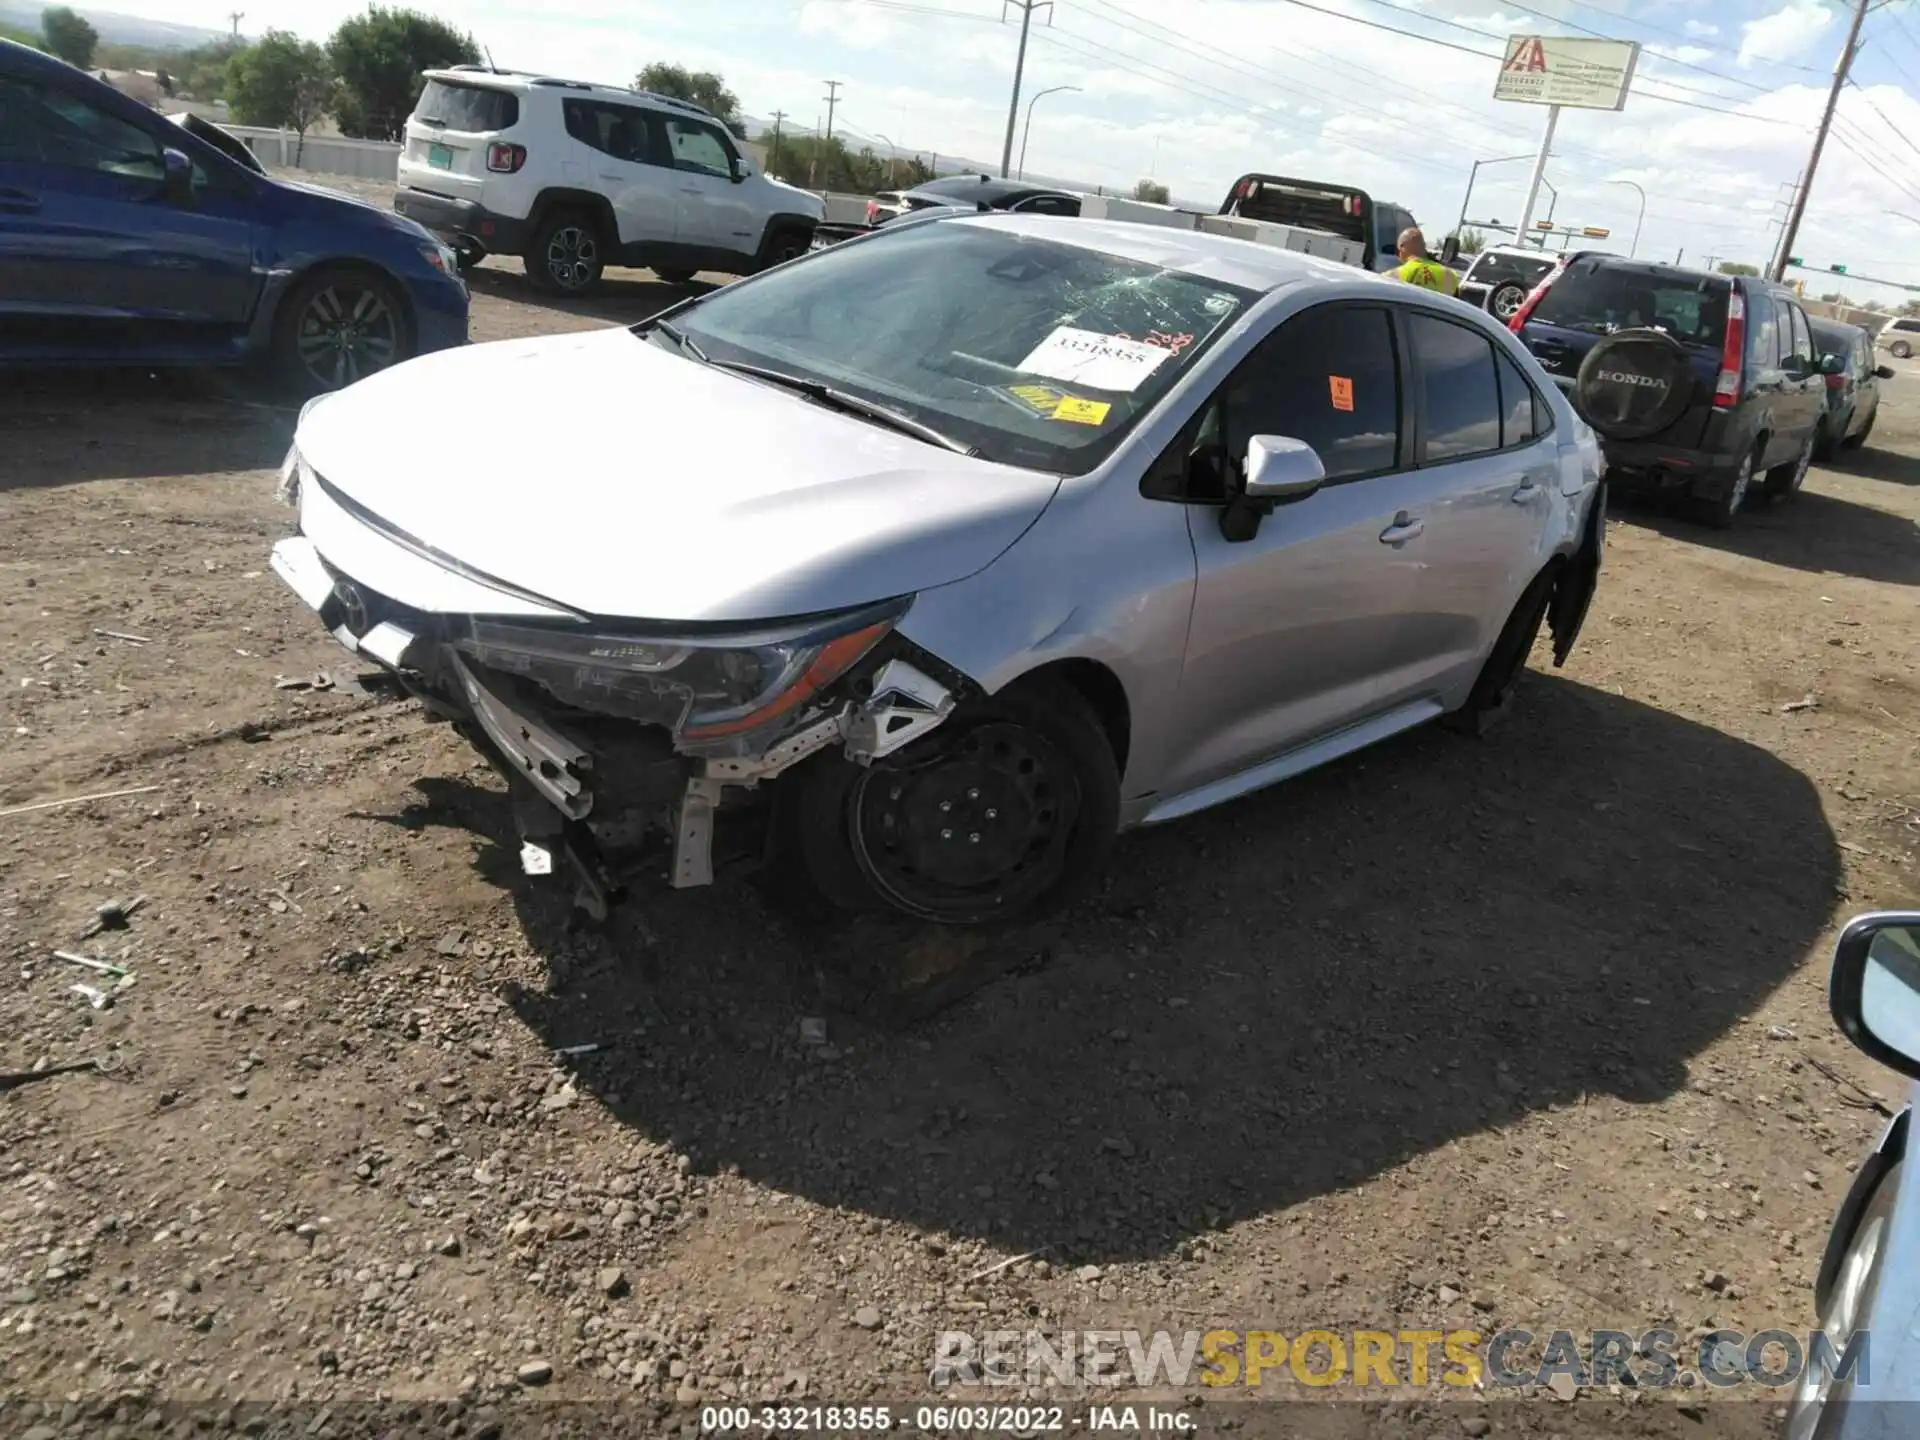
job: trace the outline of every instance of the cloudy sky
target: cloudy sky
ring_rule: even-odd
[[[1457,220],[1473,160],[1490,159],[1473,191],[1470,219],[1515,221],[1528,168],[1542,128],[1544,110],[1490,99],[1504,35],[1594,33],[1644,42],[1639,74],[1624,113],[1564,111],[1546,177],[1558,190],[1555,221],[1606,227],[1623,250],[1636,228],[1638,183],[1648,195],[1640,254],[1765,261],[1809,141],[1845,31],[1847,8],[1833,0],[1429,0],[1058,0],[1035,21],[1025,91],[1076,85],[1037,102],[1028,171],[1119,188],[1151,174],[1181,198],[1215,204],[1236,175],[1251,170],[1348,181],[1408,207],[1435,233]],[[843,81],[837,128],[921,151],[997,160],[1004,133],[1017,34],[996,0],[617,0],[416,0],[419,7],[471,31],[500,64],[623,83],[654,58],[719,70],[755,117],[782,110],[807,129],[824,117],[825,79]],[[1872,12],[1796,250],[1808,261],[1920,286],[1920,0],[1894,0]],[[101,7],[225,29],[225,11],[245,8],[244,31],[280,26],[320,37],[355,6],[347,0],[104,0]],[[1809,288],[1872,292],[1822,277]]]

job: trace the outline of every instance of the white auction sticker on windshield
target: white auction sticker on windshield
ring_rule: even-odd
[[[1137,389],[1173,353],[1168,349],[1123,337],[1068,327],[1057,328],[1016,367],[1022,372],[1109,392],[1129,393]]]

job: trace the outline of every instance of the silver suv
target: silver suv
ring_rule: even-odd
[[[1913,356],[1915,344],[1920,344],[1920,318],[1904,317],[1893,320],[1880,331],[1877,341],[1897,358],[1905,359]]]
[[[394,208],[442,237],[469,267],[489,253],[520,255],[535,286],[559,294],[590,291],[609,264],[650,268],[676,284],[703,270],[746,275],[806,252],[824,208],[822,199],[764,174],[722,122],[701,108],[660,95],[580,82],[465,66],[426,73],[424,91],[407,123]]]
[[[631,329],[503,342],[425,358],[321,400],[302,417],[288,466],[301,533],[275,546],[272,564],[336,636],[466,733],[509,778],[529,873],[572,876],[596,910],[611,897],[602,840],[651,829],[672,885],[706,884],[721,854],[766,855],[834,901],[969,925],[1013,916],[1071,894],[1097,872],[1116,834],[1220,804],[1446,714],[1477,724],[1500,709],[1544,622],[1564,660],[1587,611],[1601,559],[1603,492],[1597,441],[1515,338],[1483,313],[1349,267],[1250,242],[1147,225],[981,213],[891,228],[689,301]],[[567,423],[423,431],[405,418],[460,407],[476,395],[512,395],[517,411]]]

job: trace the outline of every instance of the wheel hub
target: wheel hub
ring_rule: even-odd
[[[901,907],[936,919],[1001,908],[1015,909],[1020,897],[1046,889],[1054,882],[1078,805],[1067,772],[1044,738],[1020,725],[985,724],[955,738],[946,750],[918,766],[870,771],[852,796],[855,849],[864,871]]]

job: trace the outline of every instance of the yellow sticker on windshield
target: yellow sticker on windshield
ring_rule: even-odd
[[[1048,386],[1023,384],[1006,387],[1006,393],[1029,406],[1041,415],[1049,415],[1066,398],[1063,392]]]
[[[1074,423],[1097,426],[1105,422],[1111,408],[1110,402],[1094,401],[1076,397],[1063,397],[1052,412],[1051,418]]]

